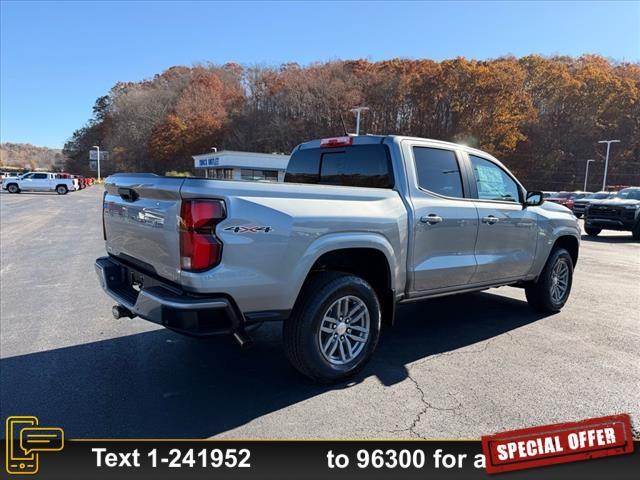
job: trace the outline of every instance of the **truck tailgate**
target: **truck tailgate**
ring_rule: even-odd
[[[185,178],[163,177],[150,174],[117,174],[109,177],[105,183],[105,193],[103,210],[107,252],[172,281],[177,281],[179,277],[179,248],[178,221],[180,213],[180,190]]]

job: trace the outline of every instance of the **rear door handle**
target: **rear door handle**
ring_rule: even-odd
[[[440,223],[443,221],[443,218],[435,214],[430,214],[427,216],[422,216],[419,220],[423,223],[433,224]]]
[[[500,220],[498,218],[492,215],[490,215],[482,218],[483,223],[486,223],[491,225],[496,223]]]

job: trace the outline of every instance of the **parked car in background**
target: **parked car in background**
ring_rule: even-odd
[[[554,197],[558,192],[547,191],[543,191],[543,197],[545,200],[551,197]]]
[[[608,199],[600,200],[594,200],[587,205],[585,212],[585,230],[588,236],[596,236],[603,230],[608,230],[631,231],[634,240],[640,240],[640,187],[629,187],[621,190],[612,197]]]
[[[581,218],[588,204],[595,200],[602,200],[610,198],[618,192],[599,191],[601,192],[591,193],[581,198],[574,201],[573,211],[577,218]]]
[[[13,178],[17,178],[23,174],[22,172],[10,171],[12,172],[0,172],[0,183],[6,182],[5,181]]]
[[[66,172],[59,172],[55,174],[59,177],[57,178],[71,179],[73,180],[76,187],[76,190],[80,190],[82,188],[80,182],[81,184],[79,175],[74,175],[70,173]]]
[[[21,191],[44,192],[55,192],[61,195],[78,189],[78,184],[77,179],[65,178],[56,173],[46,172],[30,172],[19,177],[10,179],[2,183],[2,189],[6,190],[10,193],[20,193]]]
[[[332,383],[345,379],[363,368],[376,348],[382,323],[392,324],[396,303],[512,285],[524,288],[528,302],[535,311],[557,312],[565,305],[571,289],[573,269],[578,259],[580,228],[573,213],[542,198],[542,192],[527,191],[497,158],[479,150],[442,141],[394,136],[348,136],[308,141],[293,149],[283,184],[158,176],[150,174],[118,174],[106,178],[102,212],[107,255],[96,260],[95,268],[104,291],[117,302],[112,311],[116,318],[137,316],[187,335],[206,336],[231,332],[241,344],[248,341],[246,326],[268,320],[283,321],[284,350],[298,371],[319,382]]]
[[[83,176],[77,175],[72,175],[72,179],[73,178],[78,180],[78,186],[80,190],[86,188],[86,184]]]
[[[592,192],[580,192],[582,191],[571,192],[561,191],[549,197],[545,198],[545,200],[560,204],[568,208],[573,211],[575,201],[583,198]]]

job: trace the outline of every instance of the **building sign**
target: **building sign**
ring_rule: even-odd
[[[212,157],[210,158],[198,159],[198,164],[195,166],[198,168],[202,168],[218,166],[220,161],[219,157]]]
[[[95,150],[90,150],[89,153],[89,160],[92,161],[96,161],[98,160],[97,151]],[[109,152],[107,151],[100,151],[100,161],[107,161],[109,156]]]

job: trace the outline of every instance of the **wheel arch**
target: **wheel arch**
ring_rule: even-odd
[[[571,235],[562,235],[556,239],[550,252],[551,253],[557,248],[563,248],[568,251],[572,259],[573,264],[574,268],[577,263],[579,255],[579,240],[575,236]]]
[[[323,238],[319,239],[318,244],[311,247],[311,262],[304,262],[304,274],[296,295],[298,297],[305,283],[316,273],[322,271],[339,271],[359,276],[368,282],[376,292],[381,305],[383,321],[389,324],[393,323],[395,308],[395,292],[398,287],[397,282],[398,267],[393,254],[393,249],[385,238],[376,234],[353,234],[347,235],[339,234],[335,239]]]

